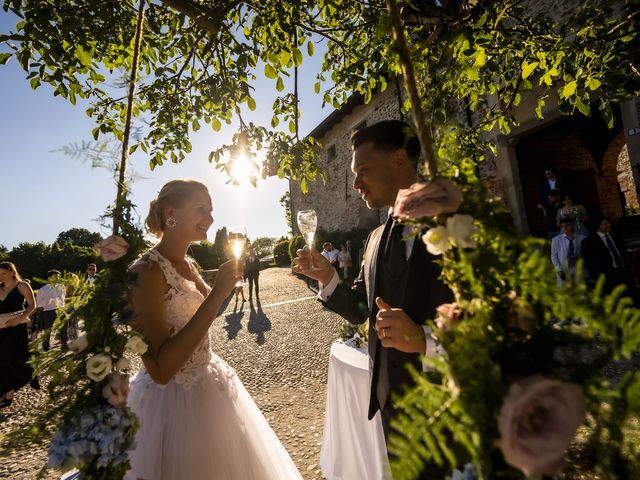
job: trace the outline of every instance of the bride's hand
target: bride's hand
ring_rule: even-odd
[[[231,292],[237,282],[242,280],[242,276],[244,267],[244,261],[233,259],[226,262],[219,267],[216,277],[215,283],[213,287],[212,294],[218,295],[220,299],[226,298]]]

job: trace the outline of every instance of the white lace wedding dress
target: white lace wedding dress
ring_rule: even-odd
[[[160,385],[154,382],[143,367],[133,379],[128,403],[140,420],[141,426],[136,436],[136,446],[130,453],[131,468],[126,479],[166,480],[285,480],[302,478],[288,454],[232,368],[220,358],[211,352],[207,336],[200,344],[189,360],[167,385]],[[167,321],[172,335],[182,329],[205,299],[193,283],[178,274],[169,261],[156,250],[150,250],[144,258],[159,264],[170,288],[165,298]]]

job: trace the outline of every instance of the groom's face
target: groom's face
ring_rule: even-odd
[[[398,191],[397,184],[398,174],[396,156],[398,151],[387,151],[375,148],[373,142],[369,141],[361,144],[354,149],[351,168],[355,176],[353,187],[360,195],[370,209],[379,209],[393,205]]]

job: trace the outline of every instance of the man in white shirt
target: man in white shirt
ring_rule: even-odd
[[[338,256],[339,252],[335,249],[334,250],[333,246],[331,242],[325,242],[323,245],[323,251],[321,252],[324,257],[330,262],[332,266],[336,266]]]
[[[556,270],[557,276],[557,281],[559,286],[564,286],[568,278],[573,278],[575,275],[577,259],[582,256],[581,251],[582,243],[586,236],[575,233],[575,222],[572,217],[564,217],[559,222],[561,229],[561,233],[552,239],[551,248],[551,260]]]
[[[633,276],[630,271],[623,244],[611,233],[612,225],[608,218],[603,217],[594,221],[597,226],[597,231],[586,239],[583,243],[583,254],[588,273],[587,282],[593,287],[601,275],[605,276],[604,292],[607,293],[617,286],[623,284],[627,286],[626,294],[631,296],[636,302],[638,298],[637,289]]]
[[[56,270],[51,270],[47,272],[49,282],[39,289],[36,296],[36,304],[40,312],[39,329],[43,331],[50,329],[53,325],[57,317],[59,309],[63,308],[65,304],[66,289],[63,283],[59,282],[60,271]],[[60,338],[62,349],[67,349],[67,330],[65,325],[60,329]],[[50,348],[50,333],[45,332],[46,337],[43,343],[43,349],[47,352]]]
[[[97,266],[95,263],[91,263],[87,265],[86,272],[87,276],[87,280],[90,285],[94,285],[93,284],[97,278]]]

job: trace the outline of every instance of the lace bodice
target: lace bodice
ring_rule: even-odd
[[[170,335],[173,336],[185,326],[193,316],[204,300],[204,296],[197,288],[195,282],[188,280],[177,272],[169,260],[164,257],[158,250],[153,249],[144,254],[142,260],[153,261],[159,265],[170,288],[165,296],[165,313]],[[225,377],[233,376],[235,372],[224,362],[211,352],[208,334],[202,340],[189,359],[171,381],[178,383],[186,388],[190,388],[199,381],[202,376],[208,374]],[[208,285],[206,291],[210,291]],[[211,362],[213,356],[214,362]]]

